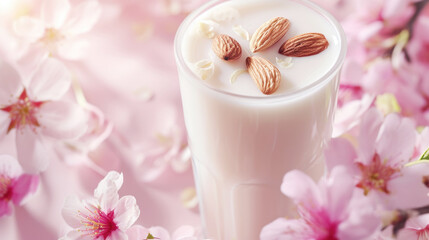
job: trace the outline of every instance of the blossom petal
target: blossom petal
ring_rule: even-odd
[[[0,217],[4,216],[5,215],[11,215],[12,211],[12,207],[10,203],[8,203],[10,202],[2,199],[0,199]]]
[[[18,160],[22,167],[25,172],[30,173],[37,173],[46,170],[49,164],[50,155],[48,151],[42,138],[40,138],[34,130],[28,127],[26,127],[17,131],[16,141],[17,151]]]
[[[146,239],[149,233],[149,230],[144,227],[140,225],[134,225],[125,231],[128,237],[128,239],[132,240],[137,239]]]
[[[100,198],[104,191],[108,188],[113,184],[116,189],[118,190],[122,187],[123,183],[123,174],[115,171],[111,171],[107,173],[107,174],[99,183],[97,187],[94,191],[94,195],[96,198]]]
[[[424,214],[419,216],[411,218],[407,221],[407,222],[405,227],[408,228],[422,229],[426,228],[429,224],[429,214]]]
[[[83,58],[87,53],[89,49],[90,45],[90,43],[85,39],[71,39],[69,40],[65,40],[61,42],[62,43],[58,45],[58,55],[65,59],[72,60],[78,60]]]
[[[72,230],[69,232],[62,238],[59,240],[94,240],[94,237],[89,234],[82,234],[82,232],[76,229],[74,230]]]
[[[128,240],[128,235],[124,232],[120,230],[116,230],[114,231],[108,236],[107,236],[106,240]]]
[[[389,188],[390,194],[388,195],[382,195],[387,198],[385,206],[391,209],[408,209],[423,206],[429,204],[429,198],[427,194],[429,193],[429,188],[423,183],[423,178],[429,176],[429,163],[422,162],[411,166],[405,167],[401,170],[400,176],[389,181],[388,190]]]
[[[389,114],[385,119],[383,125],[381,126],[376,147],[379,154],[382,159],[388,159],[390,163],[400,163],[404,164],[410,161],[414,150],[415,143],[417,138],[417,133],[414,124],[411,119],[403,118],[396,114]]]
[[[87,116],[83,110],[77,105],[73,103],[66,102],[60,101],[55,101],[51,102],[47,102],[42,105],[39,110],[37,119],[39,123],[42,127],[42,133],[53,138],[58,139],[64,140],[69,139],[75,139],[83,135],[87,128],[86,122]]]
[[[111,171],[100,181],[97,187],[94,191],[94,195],[95,197],[100,203],[102,209],[107,211],[111,211],[117,203],[119,199],[119,197],[118,192],[121,187],[123,183],[123,176],[121,172],[121,174],[117,173],[119,172]]]
[[[292,170],[285,175],[282,182],[281,189],[282,193],[291,198],[296,204],[313,205],[320,206],[321,202],[321,198],[319,190],[317,186],[313,180],[309,176],[302,172],[298,170]]]
[[[7,131],[10,124],[11,120],[10,116],[8,112],[2,111],[0,109],[0,140],[1,140],[7,135]]]
[[[363,115],[360,130],[359,139],[359,154],[361,158],[360,160],[364,162],[364,163],[368,163],[372,158],[375,152],[375,145],[379,129],[383,121],[383,115],[379,110],[375,108],[371,108]]]
[[[21,78],[17,71],[9,64],[1,60],[0,61],[0,108],[8,105],[15,101],[17,97],[21,94],[23,90],[23,86],[21,82]]]
[[[405,229],[400,230],[398,234],[396,239],[399,240],[418,240],[420,239],[416,229],[409,229],[405,228]]]
[[[0,175],[5,175],[12,178],[15,178],[21,175],[22,173],[22,169],[17,160],[13,157],[9,155],[0,155]]]
[[[118,228],[124,231],[131,227],[138,218],[140,214],[139,206],[138,208],[135,197],[131,196],[123,196],[118,202],[114,209],[115,217],[114,219],[117,224]]]
[[[59,29],[64,23],[69,13],[70,9],[70,4],[68,0],[44,0],[42,5],[41,14],[42,18],[48,27]]]
[[[260,237],[261,240],[306,240],[311,239],[311,230],[305,223],[302,219],[294,219],[288,220],[284,218],[279,218],[264,227],[261,232]]]
[[[45,30],[44,22],[38,19],[27,16],[23,16],[14,22],[13,26],[15,33],[19,36],[28,40],[29,41],[35,41],[42,37]]]
[[[357,157],[356,151],[350,142],[347,139],[339,137],[341,138],[335,138],[331,139],[328,145],[325,150],[325,155],[327,167],[329,173],[335,166],[342,165],[346,166],[350,168],[354,166],[354,162]]]
[[[98,20],[101,14],[101,7],[98,1],[92,0],[88,0],[90,1],[85,1],[73,8],[68,19],[63,28],[64,34],[73,35],[78,35],[87,32],[91,30]]]
[[[12,201],[16,204],[20,204],[25,197],[30,193],[34,193],[38,186],[39,182],[39,176],[37,175],[23,174],[16,180],[13,186],[13,192]]]
[[[81,218],[78,214],[80,210],[80,212],[85,212],[87,211],[84,206],[82,202],[75,196],[70,196],[65,199],[65,202],[61,212],[64,219],[67,224],[74,228],[79,228],[81,225]]]
[[[158,226],[154,226],[154,227],[149,228],[149,231],[153,237],[158,238],[164,240],[169,240],[171,239],[169,234],[167,230],[163,228]],[[173,238],[172,240],[174,240]]]
[[[29,96],[32,100],[37,101],[58,100],[67,92],[70,87],[71,83],[71,75],[64,65],[59,61],[53,58],[49,58],[44,61],[36,72],[28,87],[27,92]]]
[[[337,238],[339,239],[356,240],[369,239],[368,237],[374,234],[378,230],[380,229],[381,222],[374,209],[371,201],[366,197],[359,194],[360,199],[354,198],[349,205],[348,213],[348,217],[339,224],[337,232]]]
[[[347,210],[348,205],[353,195],[354,187],[354,180],[352,177],[352,175],[345,166],[335,166],[329,174],[329,177],[322,179],[323,184],[326,188],[326,199],[325,206],[328,213],[332,222],[340,221],[344,218]]]

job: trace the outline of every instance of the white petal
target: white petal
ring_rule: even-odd
[[[116,189],[117,192],[121,187],[123,183],[123,174],[115,171],[110,171],[99,183],[97,187],[94,191],[94,195],[97,199],[101,198],[104,192],[108,189],[112,187]]]
[[[16,34],[21,37],[24,38],[29,41],[35,41],[42,37],[45,30],[45,28],[44,24],[41,20],[34,18],[26,16],[22,16],[24,17],[21,17],[13,23],[13,28]]]
[[[48,27],[56,28],[57,29],[63,25],[69,13],[70,9],[70,4],[68,0],[44,0],[41,11],[42,18],[45,22]]]
[[[120,230],[116,230],[112,232],[106,239],[107,240],[128,240],[128,235],[124,232]]]
[[[149,233],[149,230],[144,227],[140,225],[134,225],[126,231],[126,235],[127,234],[129,239],[131,240],[142,239],[146,239]]]
[[[86,131],[87,127],[86,123],[87,119],[87,115],[85,113],[77,104],[61,101],[45,102],[40,108],[37,118],[39,123],[42,128],[42,134],[49,136],[53,138],[62,140],[75,139],[83,135]]]
[[[0,108],[8,105],[12,103],[11,101],[15,101],[17,97],[21,94],[23,90],[23,86],[21,82],[21,78],[16,70],[9,64],[1,60],[0,61]]]
[[[79,211],[86,211],[83,204],[82,203],[76,196],[70,196],[66,198],[64,205],[61,212],[64,219],[68,225],[74,228],[78,228],[81,227],[81,217],[78,216]]]
[[[22,169],[17,160],[13,157],[9,155],[0,155],[0,175],[2,174],[8,176],[12,178],[15,178],[21,175],[22,173]]]
[[[63,30],[66,35],[76,35],[80,34],[85,33],[91,30],[98,20],[100,16],[101,12],[101,8],[99,2],[94,0],[90,0],[80,3],[79,5],[72,9],[71,13],[62,30]]]
[[[120,199],[115,207],[114,214],[115,212],[115,217],[114,219],[119,229],[125,231],[133,225],[134,223],[138,218],[140,214],[140,211],[138,206],[137,206],[135,197],[131,196],[125,196]]]
[[[60,239],[63,240],[94,240],[94,239],[91,235],[87,234],[82,234],[82,232],[78,230],[73,230],[69,232],[68,231],[67,235]]]
[[[61,98],[68,90],[71,84],[71,75],[64,65],[59,61],[52,58],[48,58],[39,68],[36,72],[28,87],[27,92],[30,98],[37,101],[57,100]]]
[[[28,127],[24,128],[16,131],[16,138],[17,152],[18,160],[21,165],[26,173],[37,173],[46,170],[49,164],[49,160],[51,157],[42,139],[36,134],[34,130]]]
[[[58,45],[58,55],[65,59],[72,60],[77,60],[81,59],[85,56],[89,49],[90,45],[88,41],[84,39],[75,40],[73,39],[68,39],[70,40],[65,40],[61,42],[62,43]]]
[[[163,228],[158,226],[154,226],[154,227],[149,228],[149,231],[153,237],[158,238],[162,240],[170,240],[170,236],[167,230]]]

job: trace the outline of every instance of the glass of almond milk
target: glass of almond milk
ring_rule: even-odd
[[[210,2],[188,16],[178,30],[175,41],[175,55],[178,68],[184,115],[189,142],[193,157],[193,167],[205,237],[217,240],[258,240],[261,228],[278,217],[294,217],[294,205],[279,191],[283,176],[288,171],[298,169],[317,179],[324,173],[323,150],[331,135],[339,80],[339,74],[346,52],[346,40],[343,31],[338,23],[329,13],[307,0],[239,0]],[[282,46],[290,47],[285,50]]]

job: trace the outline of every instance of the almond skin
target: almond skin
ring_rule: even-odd
[[[258,28],[251,38],[250,43],[250,50],[255,53],[256,52],[261,51],[268,48],[276,43],[285,35],[288,30],[290,26],[289,20],[283,17],[276,17],[266,22]]]
[[[212,44],[212,49],[217,56],[223,60],[227,61],[231,60],[235,60],[241,57],[242,51],[240,44],[233,38],[227,35],[223,34],[219,34],[213,39]]]
[[[317,33],[306,33],[294,37],[289,39],[280,47],[279,52],[281,54],[292,57],[301,57],[314,55],[319,53],[325,50],[329,45],[328,41],[323,34]]]
[[[246,57],[246,64],[248,71],[250,75],[254,80],[261,92],[267,95],[274,93],[278,88],[280,84],[281,76],[280,71],[272,64],[267,60],[261,57],[258,56]]]

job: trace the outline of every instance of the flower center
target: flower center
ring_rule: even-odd
[[[11,183],[11,178],[2,174],[0,174],[0,199],[10,200],[11,196],[11,187],[10,189]]]
[[[40,40],[47,48],[51,54],[55,52],[58,41],[59,42],[65,38],[65,36],[58,30],[54,28],[46,28],[45,31],[44,35]]]
[[[79,216],[82,218],[81,223],[83,226],[79,231],[87,235],[94,237],[94,239],[97,239],[102,236],[105,240],[114,231],[118,228],[114,220],[114,211],[110,211],[106,214],[105,212],[101,211],[100,207],[97,207],[93,205],[89,205],[87,208],[89,214],[84,214],[81,212],[79,212]]]
[[[27,96],[25,89],[18,99],[16,103],[0,109],[9,113],[11,120],[7,131],[8,133],[14,128],[20,129],[27,125],[34,129],[40,126],[36,118],[36,114],[39,108],[44,102],[34,102],[30,100]]]
[[[375,154],[373,158],[371,163],[367,165],[361,163],[357,163],[358,166],[362,174],[362,178],[356,186],[364,190],[364,195],[368,194],[370,190],[377,190],[389,194],[388,186],[387,185],[389,181],[395,173],[399,171],[399,170],[386,165],[386,164],[382,163],[378,154]]]

